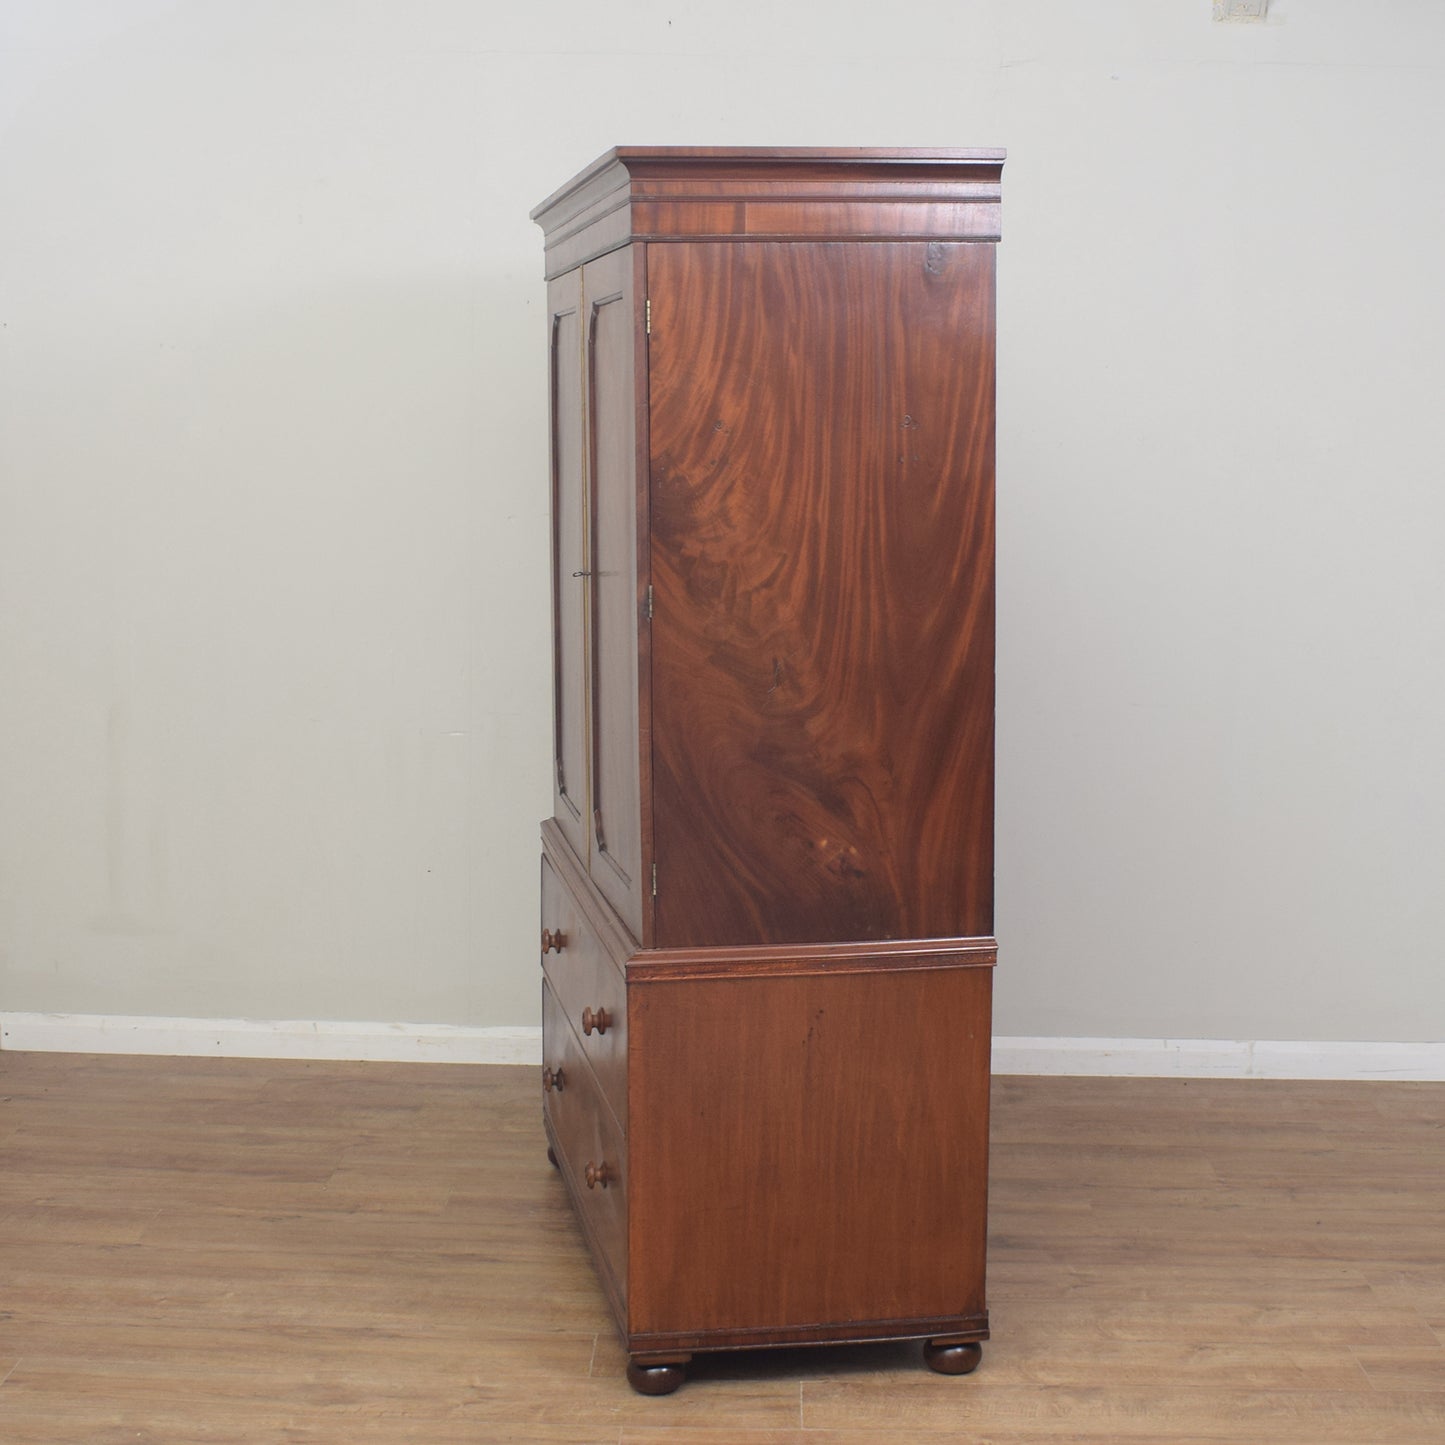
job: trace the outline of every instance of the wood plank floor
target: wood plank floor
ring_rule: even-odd
[[[996,1080],[990,1289],[994,1334],[978,1374],[954,1380],[924,1370],[915,1345],[757,1353],[700,1359],[678,1395],[645,1400],[625,1386],[623,1357],[556,1175],[546,1163],[533,1070],[135,1058],[5,1053],[0,1053],[0,1434],[6,1445],[268,1445],[272,1442],[604,1442],[608,1445],[859,1445],[943,1439],[1001,1445],[1187,1445],[1441,1445],[1445,1428],[1445,1085],[1017,1078]]]

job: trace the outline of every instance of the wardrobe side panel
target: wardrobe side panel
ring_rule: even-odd
[[[994,247],[983,243],[674,243],[649,247],[652,632],[654,831],[658,878],[654,941],[661,947],[991,935],[992,931],[994,672]]]
[[[724,1336],[741,1345],[750,1333],[808,1328],[866,1338],[869,1322],[887,1322],[886,1334],[987,1330],[984,1290],[988,1143],[991,967],[946,967],[645,982],[629,985],[631,1278],[629,1321],[631,1335]]]

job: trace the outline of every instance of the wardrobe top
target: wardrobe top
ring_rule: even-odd
[[[733,240],[998,240],[1001,172],[1006,152],[999,149],[854,147],[628,147],[610,149],[536,207],[530,215],[544,230],[549,278],[630,241]]]

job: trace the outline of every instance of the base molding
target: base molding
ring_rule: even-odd
[[[542,1031],[534,1027],[475,1027],[433,1024],[284,1020],[217,1019],[53,1013],[0,1012],[0,1050],[212,1057],[486,1064],[540,1064]]]
[[[996,1075],[1055,1075],[1274,1079],[1445,1081],[1445,1041],[1414,1042],[1017,1037],[994,1037],[991,1070]]]
[[[630,1355],[650,1359],[680,1358],[687,1354],[781,1346],[806,1346],[832,1344],[867,1344],[910,1339],[934,1339],[961,1342],[981,1342],[990,1337],[987,1311],[976,1315],[917,1319],[855,1321],[842,1324],[818,1324],[763,1328],[718,1328],[694,1332],[645,1332],[626,1334],[625,1342]]]

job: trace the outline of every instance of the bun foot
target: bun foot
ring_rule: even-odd
[[[981,1361],[981,1345],[976,1342],[954,1343],[938,1343],[927,1341],[923,1350],[925,1362],[935,1372],[950,1375],[963,1375],[973,1372]]]
[[[627,1367],[627,1378],[634,1391],[644,1395],[665,1395],[676,1391],[686,1378],[686,1362],[671,1362],[656,1364],[640,1363],[636,1360],[630,1360]]]
[[[547,1149],[547,1159],[554,1169],[560,1168],[559,1163],[553,1148],[549,1145]]]

